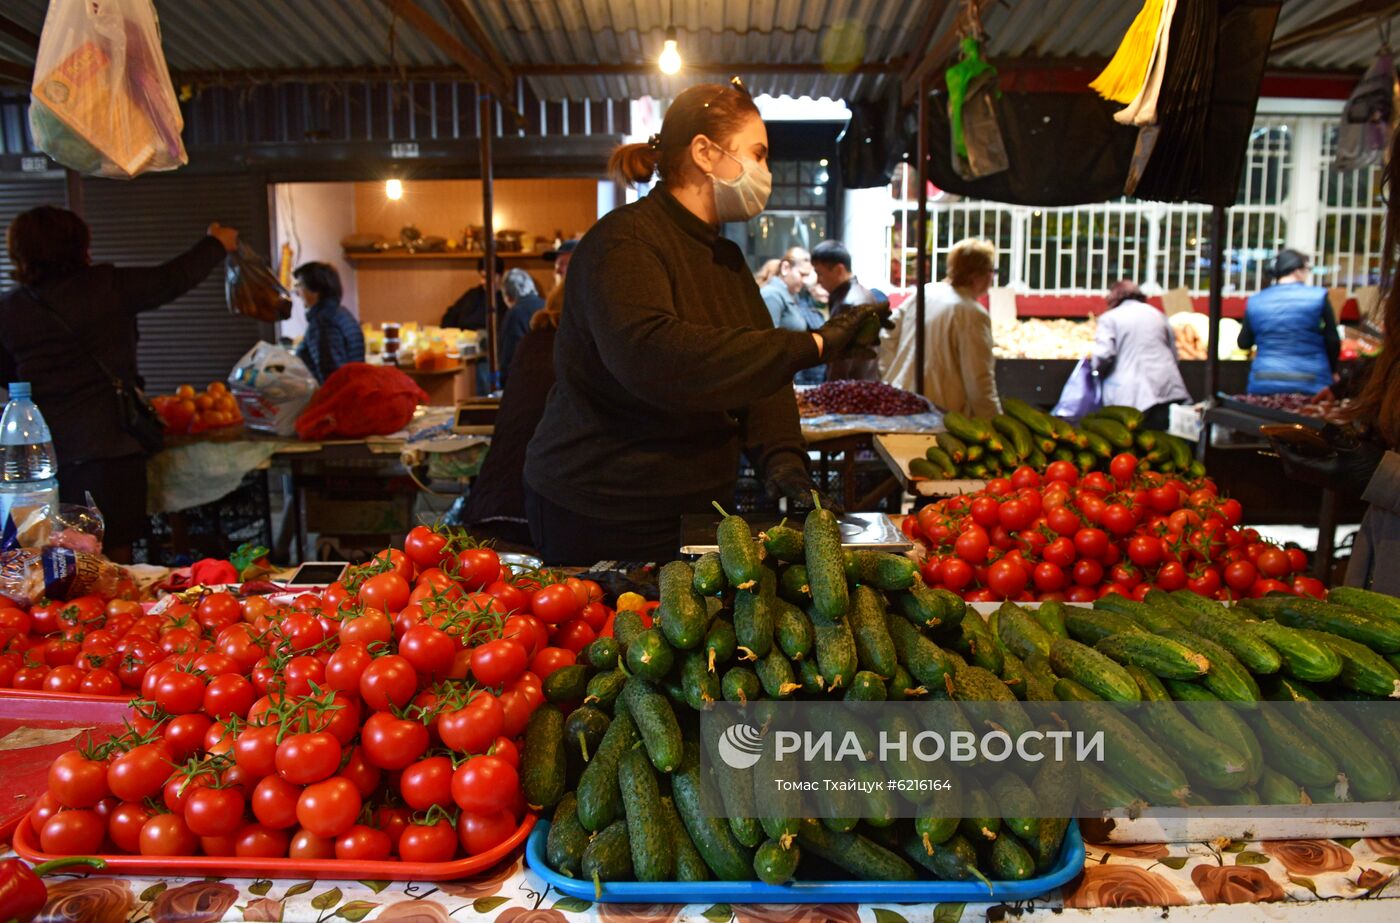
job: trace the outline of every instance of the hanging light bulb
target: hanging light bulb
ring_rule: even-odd
[[[393,178],[386,181],[385,188],[385,194],[388,199],[397,201],[401,199],[403,195],[403,185],[401,179]]]
[[[662,52],[658,59],[658,67],[663,74],[674,75],[679,72],[682,66],[682,62],[677,43],[677,33],[674,26],[668,26]]]

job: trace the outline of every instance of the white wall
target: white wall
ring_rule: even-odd
[[[874,188],[845,190],[843,206],[843,224],[835,238],[843,241],[852,255],[853,271],[866,288],[879,288],[887,294],[891,291],[888,240],[893,218],[894,201],[886,185]]]
[[[283,243],[292,246],[292,267],[311,261],[325,262],[335,267],[339,273],[344,291],[342,303],[352,314],[359,315],[355,271],[343,258],[340,240],[355,230],[354,183],[282,183],[274,186],[274,272],[279,268]],[[295,295],[292,317],[279,325],[279,336],[300,337],[306,328],[305,308]]]

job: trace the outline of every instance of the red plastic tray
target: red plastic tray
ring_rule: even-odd
[[[535,815],[527,815],[509,839],[484,854],[443,863],[409,863],[397,860],[379,861],[256,859],[229,857],[152,857],[132,855],[104,855],[105,870],[93,873],[124,876],[181,877],[221,876],[239,878],[345,880],[395,880],[434,881],[466,878],[489,870],[524,843],[536,821]],[[26,818],[14,831],[13,846],[17,854],[36,864],[60,857],[40,851],[36,836]]]
[[[119,696],[101,696],[78,693],[8,688],[0,688],[0,700],[9,699],[33,699],[72,703],[77,702],[88,704],[113,704],[126,708],[136,693]],[[71,714],[71,708],[66,710]]]
[[[0,697],[0,765],[0,790],[8,795],[0,802],[0,840],[7,839],[46,788],[48,766],[90,727],[95,735],[119,733],[130,713],[128,700],[42,692],[34,690],[6,690],[17,694]],[[47,733],[39,740],[28,742],[12,736],[27,730],[54,732],[71,730],[71,734]],[[81,700],[82,706],[75,708],[75,700]]]

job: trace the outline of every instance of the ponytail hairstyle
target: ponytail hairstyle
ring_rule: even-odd
[[[758,109],[737,77],[728,84],[700,84],[683,91],[671,104],[666,113],[661,130],[646,142],[621,145],[611,155],[608,167],[611,176],[621,183],[645,183],[657,174],[664,185],[675,186],[681,182],[686,169],[691,142],[699,134],[722,144],[740,130],[750,117],[759,117]]]

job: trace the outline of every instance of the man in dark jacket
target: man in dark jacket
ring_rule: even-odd
[[[847,248],[839,241],[829,240],[821,243],[811,253],[812,265],[819,284],[829,292],[829,316],[833,319],[858,306],[879,304],[880,300],[861,284],[853,273],[851,256]],[[880,380],[877,352],[873,347],[853,347],[845,354],[827,363],[826,381],[846,379]]]
[[[297,267],[293,273],[297,291],[307,308],[307,328],[297,354],[321,384],[340,366],[352,362],[364,362],[365,348],[363,334],[355,317],[341,305],[342,288],[338,274],[333,266],[320,262],[310,262]]]
[[[485,272],[486,264],[484,258],[478,260],[476,272],[479,283],[466,291],[447,309],[442,318],[440,326],[475,331],[478,335],[478,344],[483,357],[476,365],[476,386],[478,394],[486,394],[493,390],[489,369],[488,318],[486,308]],[[495,272],[494,285],[498,329],[509,307],[505,301],[503,281],[504,261],[498,256],[495,261]],[[506,368],[503,361],[499,369]]]
[[[509,309],[500,327],[500,344],[498,356],[503,386],[511,365],[514,352],[529,330],[534,316],[546,303],[540,296],[532,278],[524,269],[514,268],[505,274],[503,285],[505,296]]]

